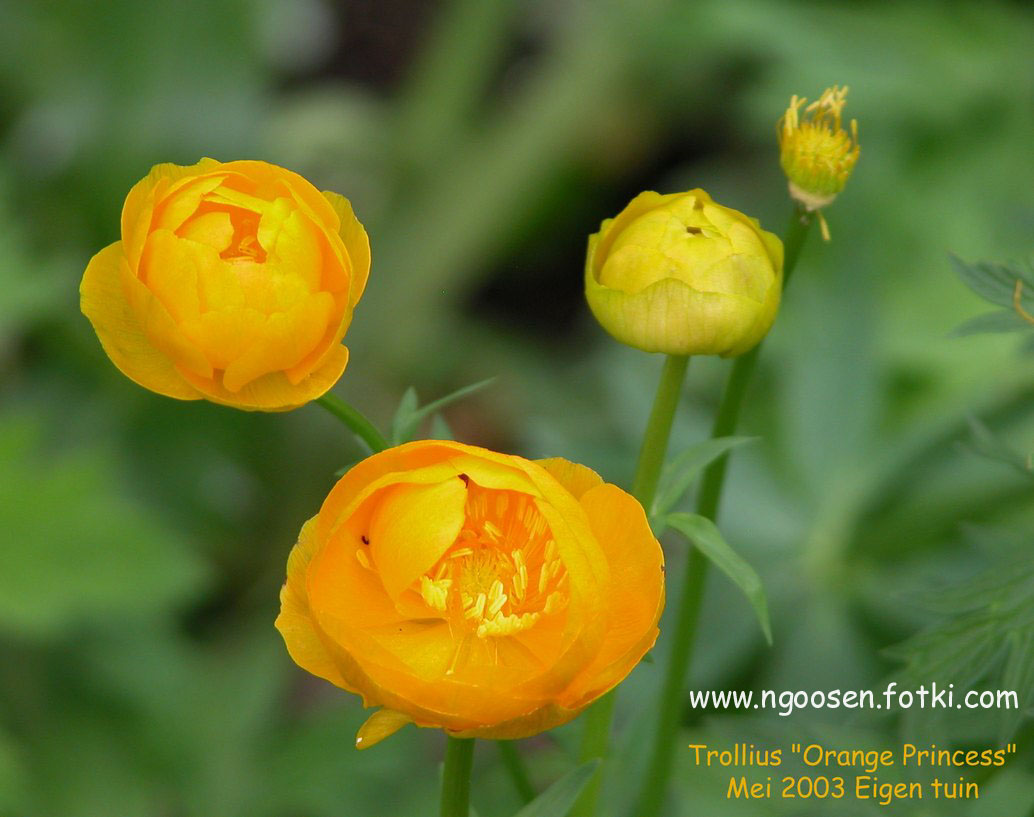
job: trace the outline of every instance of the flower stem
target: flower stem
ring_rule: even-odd
[[[470,776],[473,763],[474,739],[461,739],[447,736],[447,740],[441,791],[441,804],[440,813],[441,817],[469,817]]]
[[[389,447],[389,443],[371,422],[355,408],[340,398],[328,392],[315,401],[337,418],[357,436],[363,440],[374,453],[381,451]]]
[[[644,435],[632,488],[632,492],[648,513],[653,500],[666,454],[671,429],[690,357],[669,355],[666,359],[650,416]]]
[[[537,793],[531,781],[524,761],[514,741],[510,740],[498,740],[497,745],[501,759],[509,774],[516,790],[523,803],[527,804],[535,798]]]
[[[648,512],[653,501],[667,449],[674,417],[690,357],[669,355],[665,361],[651,412],[643,438],[631,492]],[[590,707],[586,714],[580,756],[581,763],[606,756],[616,692],[611,690]],[[571,813],[571,817],[591,817],[595,814],[602,778],[602,767],[587,784]]]
[[[683,576],[682,593],[675,619],[672,645],[660,698],[658,717],[650,759],[640,796],[636,817],[658,817],[666,797],[678,731],[681,724],[683,693],[691,659],[706,580],[708,561],[696,548],[690,548]],[[756,366],[761,343],[735,359],[712,427],[711,438],[727,436],[735,432],[746,391]],[[703,474],[697,498],[697,513],[715,522],[720,505],[728,461],[726,454],[712,462]],[[784,289],[794,269],[813,217],[799,208],[795,208],[784,238]]]

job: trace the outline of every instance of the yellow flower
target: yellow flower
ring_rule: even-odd
[[[860,150],[858,143],[856,119],[850,122],[850,134],[842,128],[841,118],[849,88],[834,86],[825,91],[818,100],[808,104],[806,99],[793,96],[789,106],[777,125],[781,165],[787,177],[791,197],[800,203],[809,211],[817,211],[831,203],[843,189],[857,161]],[[819,218],[824,238],[829,241],[828,227],[820,211]]]
[[[299,175],[266,162],[202,160],[194,166],[158,165],[129,191],[122,213],[120,239],[91,258],[80,287],[82,311],[90,320],[108,356],[125,375],[151,391],[183,400],[204,399],[244,409],[289,410],[320,396],[336,382],[346,366],[349,351],[340,344],[367,281],[370,264],[369,242],[348,201],[339,194],[319,191]]]
[[[714,202],[707,193],[699,189],[677,194],[640,193],[616,218],[603,221],[600,231],[590,237],[585,273],[586,300],[599,323],[619,341],[645,351],[680,355],[715,354],[725,357],[743,354],[759,342],[773,323],[781,297],[783,249],[779,238],[761,228],[756,220]]]
[[[363,749],[410,722],[467,737],[520,738],[563,724],[622,680],[654,643],[664,598],[662,552],[637,501],[587,468],[559,459],[532,461],[454,442],[419,441],[380,452],[353,467],[330,493],[318,515],[305,524],[289,559],[277,625],[294,660],[304,669],[362,697],[365,707],[384,706],[361,729],[356,744]]]

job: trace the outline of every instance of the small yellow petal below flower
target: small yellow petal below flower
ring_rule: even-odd
[[[358,730],[355,744],[357,749],[367,749],[392,735],[400,729],[413,722],[411,718],[405,714],[388,709],[380,709],[371,715]]]

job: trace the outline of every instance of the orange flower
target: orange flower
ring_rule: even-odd
[[[561,459],[533,461],[455,442],[419,441],[377,453],[354,467],[336,485],[317,516],[305,524],[289,559],[277,625],[294,660],[303,668],[363,697],[365,707],[384,706],[360,730],[357,745],[364,749],[410,721],[465,737],[520,738],[563,724],[622,680],[654,643],[664,599],[662,553],[638,501],[587,468]]]
[[[202,160],[194,166],[158,165],[129,192],[122,213],[121,238],[92,257],[80,285],[82,311],[90,319],[108,356],[125,375],[149,390],[178,399],[204,399],[244,409],[288,410],[321,396],[339,379],[349,355],[341,342],[369,276],[370,254],[367,236],[345,197],[318,190],[297,174],[264,162]]]

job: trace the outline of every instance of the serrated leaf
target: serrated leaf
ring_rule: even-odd
[[[562,776],[530,803],[521,809],[514,817],[566,817],[573,805],[600,765],[600,759],[595,759],[585,763]]]
[[[695,514],[677,513],[665,516],[665,522],[683,535],[742,591],[750,603],[767,642],[772,643],[771,627],[766,595],[760,577],[748,563],[726,543],[720,531],[712,521]]]
[[[976,334],[995,333],[997,334],[1015,332],[1034,329],[1032,325],[1023,320],[1015,310],[1010,309],[991,312],[980,315],[965,322],[949,333],[949,337],[964,337]]]
[[[418,425],[419,420],[414,421],[413,417],[419,406],[417,393],[411,385],[406,390],[393,417],[391,428],[392,443],[397,445],[407,441],[412,431]]]
[[[394,444],[400,444],[411,440],[422,422],[428,417],[433,415],[449,405],[482,389],[494,382],[494,376],[459,389],[422,407],[418,405],[416,392],[410,387],[404,395],[392,423],[392,440]]]
[[[1017,691],[1020,710],[998,709],[999,729],[1003,743],[1013,735],[1034,702],[1034,607],[1029,603],[1034,590],[1034,560],[1025,554],[1021,559],[1003,560],[990,569],[959,586],[930,594],[928,603],[922,606],[942,613],[941,620],[886,652],[888,656],[901,660],[905,665],[895,676],[903,686],[915,687],[935,679],[941,684],[954,683],[957,689],[996,688]]]
[[[1003,743],[1014,733],[1023,719],[1031,714],[1031,710],[1034,705],[1034,630],[1016,631],[1009,634],[1009,655],[1003,672],[1002,688],[1016,692],[1020,706],[1015,710],[1002,710],[1001,739]]]
[[[712,462],[737,446],[756,440],[756,437],[730,436],[709,439],[690,447],[668,463],[662,473],[656,497],[651,510],[651,518],[662,518],[677,505],[698,475]]]

